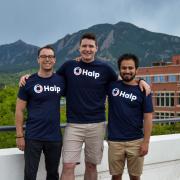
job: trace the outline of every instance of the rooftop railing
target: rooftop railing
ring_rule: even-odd
[[[162,123],[175,123],[180,122],[180,117],[178,118],[173,118],[159,119],[153,119],[153,124]],[[0,126],[0,132],[11,131],[15,131],[16,129],[16,127],[12,125],[13,126],[9,125],[11,126]],[[66,123],[62,124],[60,126],[62,129],[66,127]],[[25,130],[25,125],[24,128]]]

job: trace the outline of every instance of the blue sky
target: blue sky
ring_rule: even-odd
[[[30,44],[33,44],[38,46],[42,46],[46,44],[55,42],[67,34],[71,34],[78,31],[89,27],[93,25],[105,23],[114,24],[120,21],[128,22],[151,31],[164,33],[180,37],[180,1],[174,0],[123,0],[0,0],[0,45],[14,42],[20,39]]]

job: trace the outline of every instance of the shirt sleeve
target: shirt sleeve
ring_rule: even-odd
[[[60,67],[56,72],[56,74],[64,77],[65,75],[66,66],[68,65],[66,65],[67,63],[66,61],[65,63],[60,66]]]
[[[106,95],[108,95],[108,90],[110,85],[113,81],[117,81],[118,79],[118,77],[115,71],[109,66],[108,65],[107,79],[106,91]]]
[[[109,83],[113,81],[115,81],[119,78],[118,77],[115,71],[109,66]]]
[[[144,105],[143,109],[144,113],[149,113],[153,112],[153,107],[152,98],[152,94],[151,94],[147,96],[145,94],[144,96],[144,100],[143,107]]]
[[[28,100],[28,95],[25,87],[27,86],[24,86],[19,88],[18,97],[20,99],[26,101]]]
[[[66,82],[65,77],[64,79],[62,75],[61,77],[62,87],[62,96],[66,96]]]

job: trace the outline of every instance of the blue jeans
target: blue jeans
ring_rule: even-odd
[[[62,142],[41,141],[38,140],[26,140],[25,143],[25,149],[24,153],[25,163],[24,176],[24,180],[36,180],[37,173],[40,159],[42,151],[44,153],[45,161],[45,165],[47,173],[47,175],[46,180],[59,180],[59,171],[58,173],[59,167],[60,158],[61,154]]]

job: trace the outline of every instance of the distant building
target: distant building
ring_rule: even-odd
[[[137,77],[141,77],[146,80],[146,82],[150,84],[153,92],[154,115],[154,118],[159,119],[172,118],[176,117],[180,117],[180,55],[177,55],[172,57],[171,62],[161,62],[153,63],[152,67],[140,67],[138,71]]]

